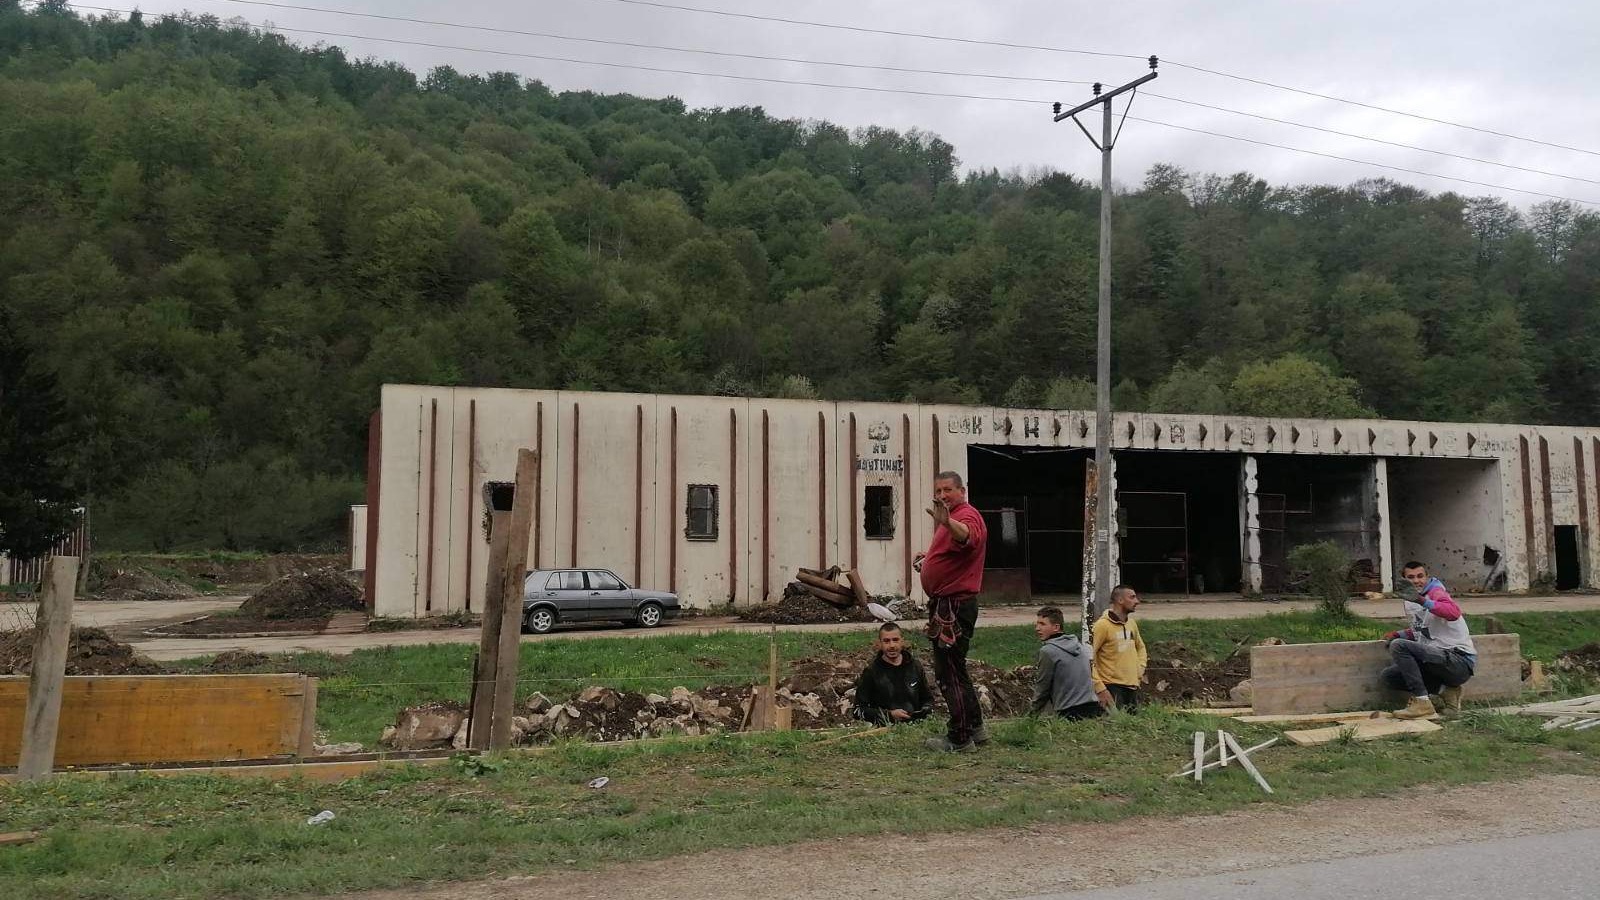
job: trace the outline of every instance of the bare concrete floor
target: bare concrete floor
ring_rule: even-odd
[[[370,647],[477,642],[478,630],[467,628],[331,635],[235,638],[156,638],[141,633],[148,628],[236,607],[243,597],[221,597],[155,602],[116,602],[80,601],[74,604],[74,624],[101,627],[155,660],[172,660],[239,649],[266,653],[316,651],[339,654]],[[1147,620],[1244,618],[1280,612],[1313,610],[1312,601],[1268,602],[1210,595],[1207,599],[1151,600],[1140,607],[1139,618]],[[742,622],[731,616],[700,616],[671,621],[656,630],[605,624],[565,627],[545,636],[523,635],[524,643],[546,640],[766,631],[772,626]],[[1550,596],[1467,595],[1460,599],[1469,614],[1535,611],[1571,611],[1600,609],[1600,594],[1565,594]],[[1030,625],[1036,605],[986,608],[979,617],[979,626]],[[1364,601],[1352,601],[1352,610],[1374,618],[1397,618],[1400,614],[1398,600]],[[32,619],[33,603],[0,602],[0,627]],[[871,630],[872,622],[829,625],[777,626],[784,631],[844,632]],[[1071,607],[1077,598],[1043,596],[1037,602]]]

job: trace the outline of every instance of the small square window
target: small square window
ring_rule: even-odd
[[[863,521],[866,539],[874,540],[893,540],[895,532],[894,488],[890,486],[866,486],[865,491],[865,504]]]
[[[690,540],[707,541],[715,541],[718,537],[718,485],[690,484],[687,489],[685,537]]]

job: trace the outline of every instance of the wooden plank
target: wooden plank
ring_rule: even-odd
[[[1177,710],[1184,713],[1227,718],[1242,718],[1251,715],[1254,710],[1250,707],[1233,707],[1223,708],[1201,707],[1191,707]]]
[[[1354,730],[1354,740],[1367,741],[1402,734],[1422,734],[1442,731],[1442,726],[1430,721],[1419,719],[1408,720],[1390,719],[1356,722],[1309,730],[1287,731],[1284,736],[1293,743],[1302,746],[1316,745],[1337,740],[1345,730]]]
[[[302,758],[315,756],[315,714],[318,696],[318,679],[308,676],[305,680],[305,689],[302,699],[298,755]]]
[[[46,563],[35,625],[32,675],[28,678],[18,754],[16,760],[20,776],[25,780],[46,778],[53,769],[57,753],[67,656],[70,640],[72,610],[79,560],[73,557],[51,556]],[[19,738],[4,738],[0,754],[9,754],[19,743]]]
[[[41,836],[39,832],[27,831],[15,832],[0,833],[0,846],[16,845],[30,843],[37,840]]]
[[[1385,711],[1361,710],[1357,711],[1334,713],[1319,713],[1276,715],[1255,715],[1238,717],[1235,721],[1254,724],[1293,724],[1340,723],[1393,718],[1393,713]]]
[[[1244,750],[1243,754],[1251,754],[1277,743],[1281,738],[1275,737]],[[1193,775],[1193,769],[1192,765],[1180,772],[1170,775],[1168,779],[1187,778]],[[1221,764],[1220,759],[1207,762],[1202,767],[1203,771],[1219,767]]]
[[[1262,715],[1300,714],[1352,709],[1397,708],[1405,701],[1401,693],[1388,690],[1379,674],[1390,662],[1389,652],[1381,640],[1308,644],[1259,646],[1251,648],[1251,679],[1254,713]],[[1519,696],[1521,689],[1520,639],[1516,634],[1474,635],[1478,656],[1475,676],[1464,686],[1464,700],[1473,701]]]
[[[490,545],[487,567],[484,612],[480,627],[480,643],[470,696],[472,701],[469,723],[469,747],[480,750],[488,749],[496,683],[494,677],[497,666],[504,612],[503,574],[509,540],[509,511],[495,510],[490,513]]]
[[[511,746],[512,720],[519,659],[521,610],[529,543],[535,532],[533,510],[540,461],[538,452],[522,447],[518,452],[513,505],[509,525],[509,539],[502,576],[501,597],[502,610],[494,694],[489,743],[490,749],[505,749]]]
[[[69,676],[64,680],[55,766],[223,761],[293,755],[300,751],[308,708],[305,702],[309,679],[299,674],[248,675]],[[0,766],[17,764],[27,677],[0,677]]]
[[[1194,781],[1202,781],[1203,771],[1203,761],[1205,754],[1205,732],[1197,731],[1193,733],[1193,747],[1192,752],[1193,762],[1192,766]]]
[[[1274,794],[1273,789],[1251,760],[1247,751],[1242,750],[1231,734],[1222,733],[1223,741],[1233,750],[1235,759],[1252,777],[1267,794]],[[1227,750],[1223,749],[1224,759],[1226,759]]]

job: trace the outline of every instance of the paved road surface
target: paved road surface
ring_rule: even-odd
[[[213,597],[165,602],[122,602],[80,601],[74,604],[74,624],[103,627],[154,660],[172,660],[242,648],[266,653],[306,651],[348,653],[356,649],[387,645],[406,646],[438,643],[476,643],[479,633],[473,628],[266,638],[159,638],[143,636],[140,632],[156,623],[173,622],[236,606],[243,597]],[[1237,599],[1149,601],[1140,608],[1139,617],[1144,620],[1245,618],[1273,613],[1315,609],[1313,601],[1250,601]],[[704,634],[733,631],[765,632],[768,625],[741,622],[731,616],[703,616],[674,621],[656,630],[602,624],[558,631],[546,636],[523,635],[523,642],[565,638],[644,637],[672,634]],[[1554,596],[1464,596],[1461,600],[1469,613],[1600,610],[1600,594],[1565,594]],[[1036,606],[986,608],[979,619],[979,627],[1031,624]],[[1399,614],[1399,601],[1354,601],[1350,607],[1359,613],[1377,618],[1396,618]],[[871,630],[873,622],[830,625],[780,626],[783,631],[845,632]],[[21,616],[32,616],[32,604],[0,603],[0,627]],[[1075,603],[1075,598],[1040,598],[1040,602]]]
[[[1600,895],[1600,873],[1591,864],[1600,857],[1600,829],[1583,829],[1543,835],[1469,843],[1386,854],[1307,863],[1203,877],[1159,880],[1110,889],[1034,895],[1026,900],[1304,900],[1512,900],[1535,897],[1539,900],[1591,900]]]

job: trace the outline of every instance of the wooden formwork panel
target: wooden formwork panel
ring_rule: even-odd
[[[1390,664],[1389,652],[1381,640],[1253,647],[1251,654],[1251,700],[1256,715],[1304,714],[1357,709],[1381,709],[1404,702],[1404,696],[1385,687],[1379,673]],[[1468,701],[1515,697],[1521,693],[1520,639],[1516,634],[1473,635],[1477,656],[1475,675],[1464,687],[1463,698]]]
[[[235,675],[70,676],[65,678],[55,758],[56,767],[100,764],[206,762],[311,754],[317,680],[298,674]],[[27,676],[0,677],[0,766],[17,766],[28,685]]]

